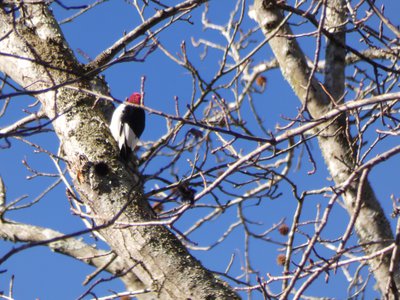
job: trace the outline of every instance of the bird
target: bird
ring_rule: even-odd
[[[145,129],[145,112],[143,108],[142,97],[140,93],[135,92],[116,108],[112,116],[111,122],[109,127],[113,137],[117,142],[120,152],[120,157],[125,161],[131,160],[131,156],[135,149],[140,137]],[[134,104],[138,106],[128,105],[130,104]]]

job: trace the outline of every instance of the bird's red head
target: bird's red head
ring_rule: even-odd
[[[128,98],[127,102],[138,105],[141,105],[141,95],[142,94],[134,92],[136,93],[134,93]]]

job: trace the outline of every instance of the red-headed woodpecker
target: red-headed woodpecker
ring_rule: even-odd
[[[110,125],[110,130],[115,140],[117,141],[120,151],[121,158],[126,161],[130,159],[132,153],[135,149],[137,143],[145,127],[145,113],[142,108],[130,105],[126,105],[126,103],[131,103],[137,105],[142,105],[142,98],[140,93],[133,93],[126,101],[125,103],[120,104],[114,111]]]

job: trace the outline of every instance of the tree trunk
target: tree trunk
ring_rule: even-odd
[[[260,26],[272,49],[278,61],[282,73],[312,118],[317,119],[331,109],[336,103],[341,102],[344,94],[344,65],[345,51],[343,47],[345,40],[345,34],[342,26],[345,19],[344,4],[341,0],[328,1],[325,29],[331,33],[326,52],[325,89],[330,93],[329,97],[324,91],[316,80],[306,62],[305,56],[294,38],[290,38],[293,34],[277,4],[272,0],[255,0],[249,14]],[[345,189],[343,197],[348,213],[355,218],[354,228],[366,254],[371,255],[393,243],[393,235],[388,221],[367,179],[360,183],[360,173],[347,186],[341,186],[356,170],[355,158],[351,144],[351,139],[346,133],[346,124],[344,118],[338,118],[334,121],[319,128],[324,128],[318,137],[319,145],[330,173],[335,183]],[[368,262],[377,282],[380,292],[384,294],[390,281],[397,286],[400,286],[400,275],[397,267],[395,271],[394,278],[390,278],[389,271],[391,252],[371,258]],[[292,280],[282,297],[284,299],[291,291],[296,280]]]
[[[12,15],[0,8],[0,69],[37,98],[41,103],[46,114],[50,120],[60,141],[62,152],[75,187],[84,203],[91,208],[93,219],[97,226],[102,226],[99,231],[110,246],[124,262],[126,271],[132,269],[141,282],[154,292],[154,296],[163,299],[238,299],[237,295],[224,283],[207,270],[189,253],[166,227],[161,225],[144,225],[153,219],[153,213],[142,193],[142,187],[137,176],[130,171],[117,159],[118,155],[117,146],[110,133],[106,122],[93,97],[78,90],[82,88],[100,91],[85,75],[85,67],[79,64],[67,44],[56,21],[45,4],[21,4],[21,17],[15,20]],[[119,226],[115,222],[120,222],[137,225]]]

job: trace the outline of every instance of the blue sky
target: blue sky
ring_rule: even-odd
[[[53,253],[45,247],[36,247],[10,258],[0,269],[7,269],[8,273],[0,274],[0,290],[7,291],[11,274],[15,275],[14,290],[16,299],[75,299],[88,288],[81,283],[94,269],[67,257]],[[178,95],[180,107],[184,109],[192,93],[190,74],[163,55],[158,49],[144,63],[136,62],[117,64],[104,72],[112,94],[117,99],[122,100],[132,92],[140,89],[140,78],[146,75],[146,106],[169,113],[174,113],[174,97]],[[125,1],[109,1],[93,9],[73,22],[62,26],[67,41],[80,60],[85,63],[85,59],[78,54],[78,48],[92,58],[120,38],[124,31],[129,31],[140,23],[136,10]],[[11,140],[13,148],[1,150],[0,161],[0,173],[7,187],[7,199],[11,201],[26,194],[30,202],[57,178],[25,179],[29,174],[21,161],[25,160],[34,168],[56,173],[54,166],[44,153],[33,153],[32,148],[17,140]],[[82,229],[80,219],[72,216],[63,185],[59,185],[32,208],[10,213],[6,216],[14,220],[47,227],[67,233]],[[179,53],[181,40],[186,40],[189,56],[206,78],[212,76],[220,59],[220,52],[211,49],[204,62],[199,59],[200,49],[192,48],[190,41],[191,36],[211,39],[216,42],[225,42],[220,36],[210,30],[204,31],[199,23],[202,7],[191,14],[195,25],[189,25],[185,22],[175,24],[161,34],[159,40],[174,54]],[[283,124],[282,116],[295,117],[300,104],[277,69],[266,73],[268,84],[265,92],[256,96],[255,105],[263,114],[265,124],[272,130],[277,122]],[[246,214],[264,224],[257,229],[261,232],[285,218],[290,225],[296,203],[287,184],[281,184],[282,196],[275,200],[267,200],[256,207],[256,201],[247,204]],[[243,259],[243,233],[238,230],[229,237],[224,245],[207,252],[192,252],[210,269],[224,271],[232,253],[236,256],[233,266],[233,275],[240,275],[240,264]],[[399,158],[394,158],[374,169],[370,175],[370,180],[387,214],[391,213],[391,194],[399,195],[398,176]],[[299,184],[303,190],[322,188],[329,176],[320,157],[318,145],[314,140],[311,147],[319,167],[314,175],[305,175],[313,166],[303,157],[300,171],[290,171],[290,178]],[[281,275],[281,269],[275,262],[279,246],[253,240],[251,244],[252,264],[264,277],[267,273]],[[234,208],[190,237],[201,245],[205,245],[216,240],[226,229],[237,212]],[[332,277],[327,285],[322,278],[306,292],[315,296],[330,296],[340,299],[346,298],[346,290],[336,288],[344,282],[343,276]],[[10,103],[9,113],[0,119],[0,127],[13,123],[25,114],[24,110],[36,100],[21,95]],[[142,137],[143,141],[155,141],[166,131],[165,122],[161,117],[150,114],[147,118],[147,127]],[[231,0],[210,1],[209,19],[220,24],[225,23],[233,6]],[[347,213],[337,205],[332,216],[333,220],[324,232],[324,237],[337,236],[337,232],[344,231],[348,220]],[[28,138],[34,142],[39,143],[55,153],[58,148],[58,141],[51,132]],[[315,218],[315,203],[320,202],[323,208],[328,200],[316,195],[305,206],[304,220]],[[110,290],[123,291],[123,284],[115,280],[97,287],[96,294],[100,296],[109,294]],[[193,223],[193,219],[207,212],[191,211],[179,221],[178,226],[183,231]],[[268,60],[274,56],[267,45],[255,55],[255,60]],[[384,1],[388,16],[394,16],[400,5],[398,1]],[[57,6],[53,6],[56,17],[59,21],[75,12],[66,11]],[[300,42],[305,50],[314,49],[315,45],[311,40],[305,39]],[[0,241],[0,256],[14,245]],[[279,242],[285,242],[285,238],[274,232],[270,237]],[[382,144],[381,149],[388,149],[397,142],[392,140]],[[243,143],[244,152],[255,148],[257,144]],[[155,162],[145,171],[150,173],[160,166]],[[245,27],[250,28],[255,25],[253,21],[245,20]],[[370,287],[367,298],[378,297]],[[229,102],[230,92],[221,91]],[[250,116],[249,106],[244,105],[244,112]],[[320,249],[321,253],[328,255],[325,249]],[[153,187],[146,185],[146,191]],[[75,4],[83,1],[70,1]]]

